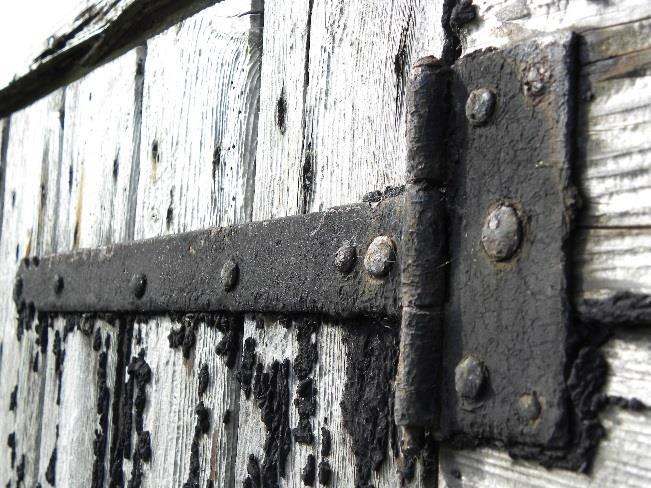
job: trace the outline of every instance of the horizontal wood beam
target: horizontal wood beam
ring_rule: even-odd
[[[209,6],[224,0],[159,0],[155,2],[148,0],[98,0],[95,4],[84,10],[62,29],[50,37],[47,48],[36,56],[32,64],[24,74],[19,74],[11,83],[0,89],[0,119],[27,106],[36,100],[73,81],[80,78],[97,67],[113,59],[152,36]]]

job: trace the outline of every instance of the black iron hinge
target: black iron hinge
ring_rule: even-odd
[[[337,317],[374,316],[401,319],[400,351],[395,401],[396,423],[404,428],[404,448],[416,451],[424,430],[434,430],[438,439],[473,444],[488,442],[516,447],[522,452],[553,452],[561,456],[572,447],[571,408],[566,389],[571,338],[566,249],[572,221],[573,196],[569,180],[572,133],[572,35],[530,41],[508,49],[476,52],[448,68],[433,58],[423,58],[414,67],[408,96],[407,171],[405,190],[378,200],[307,215],[218,229],[212,229],[39,259],[25,259],[18,272],[14,294],[18,309],[56,313],[104,312],[149,313],[220,311],[325,314]]]

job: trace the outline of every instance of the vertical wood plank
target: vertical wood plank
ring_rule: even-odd
[[[254,186],[261,47],[261,15],[256,2],[227,1],[205,10],[150,40],[145,70],[140,178],[135,238],[144,238],[219,225],[228,225],[250,220]],[[186,359],[180,350],[171,350],[168,335],[182,326],[185,321],[162,316],[135,327],[131,355],[141,352],[152,369],[152,381],[148,389],[143,429],[151,432],[152,460],[144,465],[143,487],[176,486],[195,481],[204,486],[209,478],[218,487],[233,487],[233,470],[238,423],[238,386],[233,372],[214,351],[224,335],[201,320],[194,329],[195,342]],[[210,428],[208,434],[195,436],[197,418],[195,411],[200,401],[209,410]],[[205,366],[209,379],[206,392],[200,396],[198,390],[199,376]],[[230,411],[230,423],[222,422]],[[128,478],[130,465],[124,464]]]
[[[0,434],[3,446],[0,467],[0,483],[4,485],[21,481],[27,485],[33,485],[36,481],[39,462],[39,424],[42,410],[43,374],[33,366],[42,362],[40,342],[45,343],[45,335],[37,333],[36,324],[29,320],[27,331],[17,328],[17,311],[12,294],[15,274],[20,260],[26,256],[41,255],[48,250],[43,238],[43,223],[47,213],[48,167],[58,165],[61,130],[59,119],[63,93],[59,91],[10,117],[8,130],[4,131],[3,165],[5,173],[2,224],[2,237],[0,241],[0,278],[4,292],[0,298],[1,347],[0,360]]]
[[[64,125],[61,164],[57,180],[52,185],[58,202],[57,213],[53,218],[52,250],[60,253],[79,248],[95,247],[128,239],[130,232],[128,228],[132,188],[131,167],[139,165],[133,156],[133,148],[138,146],[139,129],[140,81],[144,53],[140,48],[131,51],[66,88]],[[116,367],[118,355],[118,329],[113,325],[101,320],[90,319],[79,323],[71,331],[65,320],[56,319],[53,334],[59,333],[63,363],[58,366],[61,372],[57,374],[57,359],[53,353],[47,366],[50,373],[46,390],[47,404],[43,414],[40,479],[44,486],[54,472],[55,479],[64,480],[72,486],[101,486],[109,481],[109,448],[111,441],[112,404],[114,397]],[[50,463],[56,447],[56,459],[53,470]]]

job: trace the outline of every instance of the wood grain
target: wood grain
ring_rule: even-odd
[[[52,215],[52,247],[54,252],[64,252],[83,247],[95,247],[128,239],[133,230],[128,231],[130,199],[132,167],[139,165],[133,156],[133,147],[138,145],[140,72],[144,59],[142,50],[134,50],[66,87],[61,158],[57,173],[52,175],[51,188],[57,203],[56,215]],[[91,321],[91,333],[85,334],[78,330],[65,334],[65,320],[57,319],[53,327],[64,339],[62,345],[65,356],[61,378],[55,374],[56,358],[49,358],[42,426],[40,481],[45,486],[45,477],[53,447],[57,449],[55,472],[58,480],[67,480],[72,485],[91,486],[94,463],[104,464],[104,473],[99,476],[100,483],[108,481],[109,465],[108,450],[111,440],[110,427],[118,350],[118,329],[103,321]],[[100,393],[98,381],[99,355],[93,348],[94,335],[99,333],[103,344],[100,350],[107,354],[108,424],[101,425],[97,404]],[[106,454],[98,460],[93,451],[97,431],[104,435]]]
[[[148,41],[145,71],[138,200],[135,233],[137,239],[220,225],[228,225],[250,220],[253,197],[261,50],[261,15],[247,13],[255,10],[256,4],[231,1],[209,8]],[[211,413],[210,432],[198,440],[201,487],[211,478],[217,487],[233,487],[234,459],[237,439],[239,386],[234,377],[234,370],[227,368],[214,351],[223,334],[201,323],[196,330],[196,345],[187,361],[179,350],[170,349],[167,335],[180,324],[168,318],[156,318],[137,328],[132,345],[133,354],[144,350],[153,375],[144,418],[145,430],[151,431],[152,459],[145,467],[143,486],[180,486],[189,480],[192,444],[196,425],[195,408],[198,404],[198,374],[203,364],[208,366],[210,381],[202,400]],[[232,413],[229,424],[221,422],[227,410]]]
[[[0,118],[24,107],[35,100],[83,76],[102,64],[113,59],[158,33],[208,6],[224,0],[195,0],[191,1],[161,0],[153,3],[148,0],[88,0],[79,4],[82,11],[46,40],[44,51],[35,54],[34,60],[27,66],[17,68],[14,78],[8,85],[0,88]]]
[[[62,103],[62,92],[59,91],[20,112],[13,114],[9,121],[8,139],[3,160],[5,175],[2,232],[0,243],[0,278],[4,292],[0,298],[0,314],[2,350],[0,357],[0,437],[3,441],[2,458],[0,465],[0,481],[4,486],[11,481],[15,483],[21,476],[26,484],[33,485],[36,480],[39,463],[40,430],[34,427],[39,425],[42,409],[41,396],[45,374],[33,372],[33,364],[40,352],[34,327],[24,332],[20,341],[17,336],[16,320],[17,312],[11,292],[19,260],[28,255],[42,254],[46,249],[39,226],[43,221],[46,214],[45,200],[48,167],[58,161],[61,128],[59,122],[59,113]],[[15,437],[15,461],[12,463],[8,439],[12,433]],[[16,390],[16,404],[11,406],[11,394]]]

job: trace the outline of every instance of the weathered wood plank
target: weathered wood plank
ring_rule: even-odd
[[[135,238],[142,238],[219,225],[228,225],[250,220],[255,162],[261,45],[261,14],[255,14],[257,3],[230,1],[209,8],[149,41],[144,86],[141,159]],[[182,326],[183,321],[158,318],[136,327],[132,344],[132,356],[142,350],[152,370],[152,385],[147,390],[147,406],[144,416],[144,429],[151,432],[152,461],[144,465],[143,487],[180,486],[187,481],[197,481],[203,487],[210,478],[218,488],[233,486],[233,473],[238,424],[238,386],[234,373],[214,352],[223,334],[201,322],[195,328],[196,343],[185,359],[180,350],[170,350],[168,334]],[[210,429],[207,434],[195,435],[196,417],[195,410],[201,400],[210,413]],[[197,381],[205,364],[210,380],[205,393],[199,396]],[[228,410],[231,418],[227,424],[222,421]],[[197,450],[193,456],[193,441]]]
[[[52,174],[49,190],[56,202],[56,213],[45,227],[51,231],[51,252],[63,252],[82,247],[95,247],[127,239],[133,233],[128,228],[132,204],[132,167],[139,165],[133,154],[133,148],[138,146],[141,72],[144,54],[142,50],[133,50],[66,88],[61,159],[57,174]],[[59,334],[62,364],[57,365],[58,358],[53,354],[48,358],[41,438],[41,462],[38,478],[44,486],[49,475],[79,486],[101,486],[108,481],[112,411],[118,350],[118,331],[116,327],[103,321],[90,321],[73,330],[67,329],[65,320],[56,318],[52,334]],[[57,455],[55,464],[50,464],[55,447]]]
[[[197,0],[189,1],[165,0],[154,2],[147,0],[94,0],[79,4],[83,9],[67,24],[47,40],[45,49],[36,55],[32,63],[17,72],[16,77],[12,82],[0,89],[0,118],[21,108],[56,89],[81,77],[100,65],[136,46],[152,35],[158,33],[208,6],[224,0]]]
[[[43,372],[34,371],[34,364],[43,362],[38,341],[44,341],[31,322],[29,330],[18,330],[17,325],[17,312],[11,292],[19,260],[26,256],[39,255],[48,250],[43,239],[42,226],[47,213],[46,200],[48,166],[58,164],[61,129],[59,122],[59,114],[62,107],[62,92],[59,91],[24,110],[14,114],[8,122],[10,129],[3,134],[8,138],[2,154],[5,174],[2,231],[0,242],[0,276],[3,292],[0,298],[0,314],[2,351],[0,357],[0,437],[3,441],[0,468],[0,482],[4,485],[22,480],[27,485],[35,484],[39,463],[39,424],[42,410]]]

